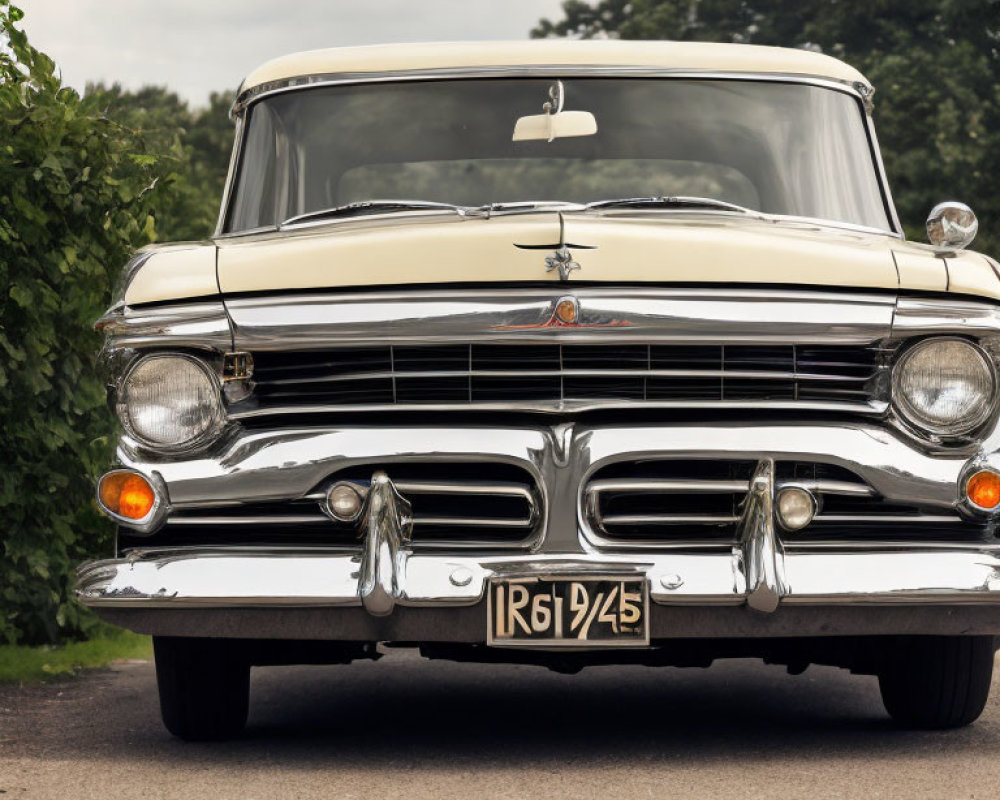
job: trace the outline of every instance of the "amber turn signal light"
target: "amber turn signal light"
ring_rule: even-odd
[[[1000,475],[991,471],[981,471],[970,476],[966,484],[966,494],[970,502],[981,509],[992,510],[1000,506]]]
[[[147,516],[155,504],[156,497],[154,489],[144,477],[135,473],[120,471],[106,473],[101,479],[99,485],[99,494],[100,502],[108,512],[128,519],[139,520]]]

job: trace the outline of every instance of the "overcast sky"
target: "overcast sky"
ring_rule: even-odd
[[[326,47],[390,42],[525,38],[540,17],[560,17],[561,0],[39,0],[37,0],[19,0],[26,16],[22,24],[34,46],[52,56],[61,69],[65,82],[81,90],[88,81],[119,82],[132,89],[146,84],[165,84],[193,104],[204,105],[211,90],[236,89],[242,77],[265,60],[291,52]]]

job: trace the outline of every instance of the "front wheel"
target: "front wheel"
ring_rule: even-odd
[[[168,637],[154,637],[153,643],[162,720],[169,732],[182,739],[192,741],[220,740],[235,736],[243,730],[248,717],[250,662],[241,654],[238,640]]]
[[[965,726],[976,720],[984,709],[990,691],[995,651],[994,637],[989,636],[911,636],[896,640],[886,655],[878,676],[882,699],[886,709],[894,721],[906,728],[943,729]]]

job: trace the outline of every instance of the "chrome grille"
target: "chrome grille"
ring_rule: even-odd
[[[518,467],[501,463],[422,463],[357,466],[332,474],[303,497],[291,500],[210,507],[174,509],[165,526],[152,537],[121,534],[120,544],[123,549],[134,546],[267,545],[356,547],[360,535],[359,524],[336,522],[322,510],[328,488],[338,481],[350,481],[366,491],[373,473],[381,468],[388,473],[398,491],[412,504],[414,548],[521,548],[529,545],[538,532],[541,516],[537,490],[530,474]]]
[[[860,345],[542,344],[474,344],[358,347],[314,351],[254,353],[254,394],[248,400],[230,407],[233,415],[315,408],[377,408],[407,406],[470,406],[498,404],[550,405],[557,408],[608,403],[679,405],[698,403],[737,403],[833,404],[880,409],[878,350]]]
[[[587,522],[600,544],[631,547],[680,546],[696,548],[729,547],[735,543],[738,524],[756,460],[663,459],[612,464],[597,471],[584,487],[584,499]],[[967,521],[955,511],[889,503],[857,475],[834,465],[805,462],[779,461],[775,464],[776,490],[786,483],[808,488],[818,500],[819,512],[807,527],[794,533],[778,531],[785,544],[826,540],[977,539],[987,535],[983,527]]]

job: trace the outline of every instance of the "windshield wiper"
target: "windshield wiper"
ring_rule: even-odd
[[[527,212],[555,207],[569,207],[583,210],[583,205],[561,201],[521,201],[492,203],[480,206],[462,206],[443,202],[412,200],[388,200],[374,199],[354,202],[342,205],[310,212],[288,218],[281,223],[279,229],[307,222],[373,214],[406,211],[441,210],[454,212],[464,217],[479,217],[488,219],[493,213],[508,213]]]
[[[398,211],[445,210],[460,212],[465,209],[453,204],[429,201],[409,200],[383,200],[376,199],[352,202],[342,205],[310,212],[291,217],[283,221],[279,227],[283,228],[287,226],[311,221]]]
[[[476,207],[467,207],[463,212],[466,216],[488,218],[494,213],[508,213],[529,212],[539,210],[548,210],[554,208],[569,208],[575,210],[585,208],[581,204],[565,201],[510,201],[506,202],[495,202]]]
[[[690,196],[658,197],[641,197],[610,199],[591,202],[584,207],[588,210],[607,208],[641,208],[648,207],[677,208],[682,209],[687,208],[696,209],[700,208],[724,210],[756,215],[758,212],[738,205],[710,198]]]

